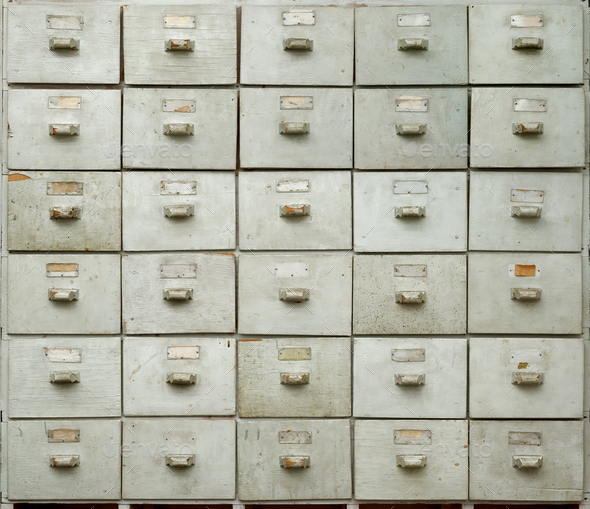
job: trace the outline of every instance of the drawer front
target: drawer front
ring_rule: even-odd
[[[354,409],[353,413],[355,417],[405,418],[466,418],[467,382],[467,341],[463,339],[403,338],[396,339],[384,338],[354,338]]]
[[[438,6],[430,5],[426,7],[379,7],[357,8],[355,14],[356,76],[358,85],[458,85],[467,84],[467,9],[463,6]]]
[[[123,123],[123,141],[122,152],[124,168],[133,168],[208,169],[213,170],[236,168],[237,118],[237,93],[232,90],[164,89],[134,89],[128,88],[124,90]]]
[[[8,409],[10,418],[44,417],[113,417],[121,415],[121,347],[119,338],[73,338],[16,339],[10,339],[9,348],[9,402]]]
[[[498,254],[469,254],[469,277],[468,302],[469,310],[468,329],[470,333],[531,334],[582,334],[582,295],[581,258],[580,254],[528,254],[516,253]]]
[[[7,64],[8,83],[55,83],[70,84],[87,83],[120,84],[120,8],[116,6],[77,6],[55,5],[37,6],[13,5],[8,13]]]
[[[11,290],[7,297],[7,307],[12,311],[8,313],[8,332],[12,334],[116,334],[121,332],[121,311],[120,256],[103,254],[97,255],[82,254],[78,255],[49,254],[29,255],[15,255],[8,256],[8,285]]]
[[[155,419],[157,420],[127,420],[123,432],[123,498],[130,499],[235,499],[235,456],[236,440],[235,421],[229,420]]]
[[[376,90],[355,90],[355,168],[360,169],[427,169],[446,169],[467,168],[468,144],[467,136],[468,106],[467,89],[398,89]]]
[[[14,251],[119,251],[121,247],[121,174],[117,172],[34,172],[25,171],[8,175],[8,249]]]
[[[580,167],[585,165],[585,110],[583,89],[571,88],[513,88],[508,91],[502,88],[480,88],[472,91],[471,129],[470,134],[472,157],[470,165],[476,168],[527,168]]]
[[[251,168],[352,168],[352,89],[298,88],[245,88],[240,91],[240,160],[242,167]]]
[[[123,357],[124,405],[126,415],[169,415],[188,416],[235,415],[235,405],[236,375],[234,370],[236,362],[235,340],[231,338],[142,338],[124,338],[123,343]]]
[[[469,81],[473,84],[566,84],[583,83],[583,9],[581,5],[470,5],[469,10]],[[490,67],[490,59],[494,60],[494,65]]]
[[[125,251],[159,251],[178,250],[235,249],[236,214],[235,209],[235,178],[233,172],[185,172],[173,174],[168,171],[152,172],[125,172],[123,187],[124,213],[123,243]]]
[[[372,421],[358,420],[355,424],[355,498],[359,500],[382,500],[386,499],[407,500],[464,500],[468,498],[468,421],[452,420],[410,420],[394,421],[376,420]]]
[[[406,172],[380,173],[356,173],[354,179],[354,226],[355,236],[354,243],[356,252],[392,252],[465,251],[467,244],[467,179],[465,173],[447,172],[432,172],[427,175]]]
[[[582,244],[582,213],[583,175],[578,173],[539,173],[482,171],[472,173],[470,177],[470,250],[553,251],[580,251]]]
[[[8,499],[15,500],[116,500],[121,499],[121,458],[120,454],[121,432],[121,423],[117,420],[95,420],[53,421],[34,420],[36,421],[8,421]]]
[[[344,336],[351,334],[352,257],[344,255],[241,255],[239,275],[239,334],[301,335]]]
[[[470,421],[470,474],[469,497],[473,500],[582,501],[583,467],[584,456],[583,445],[583,421]]]
[[[298,500],[321,499],[346,499],[352,497],[351,472],[350,425],[348,420],[310,420],[278,421],[238,421],[238,468],[239,496],[240,500]]]
[[[254,6],[250,5],[242,7],[241,56],[241,82],[247,84],[349,86],[353,85],[354,12],[352,8],[321,7],[306,7]]]
[[[470,343],[469,363],[470,381],[470,417],[478,418],[583,418],[584,360],[583,341],[578,339],[525,339],[471,338]]]
[[[349,417],[351,412],[351,354],[349,338],[282,338],[278,339],[243,339],[238,342],[238,363],[239,409],[241,417]]]
[[[189,5],[185,6],[145,5],[125,5],[123,9],[125,82],[129,84],[162,85],[179,85],[232,84],[236,83],[237,45],[236,10],[234,6]]]
[[[235,332],[235,258],[233,254],[136,254],[123,257],[122,266],[123,308],[123,329],[126,334],[188,333],[208,332]]]
[[[466,257],[462,255],[400,255],[396,256],[378,255],[355,256],[354,267],[353,334],[464,334],[466,325]]]
[[[240,245],[242,249],[263,250],[332,249],[350,249],[352,235],[351,172],[340,171],[274,172],[253,172],[239,173],[240,200]]]

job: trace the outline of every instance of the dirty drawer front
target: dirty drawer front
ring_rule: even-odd
[[[527,339],[471,338],[470,343],[469,363],[470,367],[470,417],[478,418],[583,418],[584,361],[583,339]]]
[[[55,421],[33,420],[35,421],[8,421],[8,499],[15,500],[116,500],[121,499],[121,457],[120,453],[121,433],[121,422],[117,420],[91,420]]]
[[[270,339],[239,340],[238,345],[238,364],[239,408],[241,417],[349,417],[351,412],[351,351],[349,338],[282,338]]]
[[[125,82],[129,84],[162,85],[196,85],[235,84],[237,75],[237,47],[236,10],[235,6],[211,5],[198,6],[192,5],[183,6],[147,5],[124,5],[123,10]]]
[[[126,420],[123,433],[123,498],[130,499],[235,499],[235,456],[236,440],[235,421],[229,420],[155,419],[157,420]]]
[[[121,250],[121,174],[117,172],[77,172],[23,171],[18,173],[14,172],[8,175],[8,249],[12,251],[117,251]]]
[[[405,418],[466,418],[467,382],[467,341],[463,339],[403,338],[354,338],[354,405],[353,416],[358,417]]]
[[[94,170],[112,170],[120,168],[119,150],[121,133],[121,92],[117,90],[95,90],[13,89],[8,92],[8,122],[9,126],[8,147],[8,165],[10,169]]]
[[[352,496],[351,475],[350,423],[346,420],[308,420],[280,421],[238,421],[238,491],[240,500],[299,500],[322,499],[348,499]]]
[[[269,85],[351,86],[353,82],[354,20],[354,9],[333,7],[301,7],[259,6],[248,5],[242,7],[241,56],[241,82],[246,84]]]
[[[468,97],[466,89],[389,89],[383,90],[373,90],[363,89],[355,91],[355,160],[354,164],[357,169],[387,170],[392,169],[426,169],[454,169],[467,168],[468,144]]]
[[[174,250],[235,249],[235,178],[233,172],[185,171],[173,174],[166,170],[158,172],[134,171],[125,173],[123,185],[123,198],[125,205],[123,213],[123,243],[125,251],[165,251]]]
[[[123,94],[123,135],[122,158],[124,168],[152,169],[157,168],[182,169],[236,169],[237,117],[237,93],[231,90],[177,89],[136,89],[126,88]]]
[[[464,334],[466,326],[466,257],[462,255],[355,255],[354,266],[353,315],[353,334]]]
[[[122,264],[123,312],[123,330],[128,334],[188,333],[209,332],[235,332],[235,257],[231,254],[131,254],[123,257]]]
[[[242,255],[239,259],[239,313],[238,328],[240,334],[348,336],[351,332],[352,257],[344,255]]]
[[[351,173],[346,171],[312,171],[274,172],[246,172],[239,175],[240,203],[240,249],[265,250],[332,249],[350,249],[352,236]]]
[[[151,337],[131,338],[123,339],[123,363],[124,409],[126,415],[144,415],[148,416],[163,415],[193,416],[235,415],[236,363],[235,339],[231,338],[169,338]]]
[[[470,235],[469,244],[471,250],[553,251],[580,251],[582,245],[583,175],[579,173],[540,173],[481,171],[472,173],[470,177]]]
[[[584,14],[582,5],[471,5],[469,9],[469,81],[473,84],[581,84],[583,80],[583,38]],[[494,64],[490,66],[490,59]]]
[[[7,61],[7,77],[9,83],[41,83],[84,84],[94,83],[111,84],[120,84],[120,8],[116,6],[69,6],[56,4],[40,6],[11,5],[8,14]]]
[[[470,499],[479,500],[573,501],[582,501],[583,467],[584,456],[583,445],[583,421],[470,421]]]
[[[119,338],[106,337],[100,338],[68,338],[19,339],[11,338],[9,344],[9,385],[8,412],[10,418],[51,417],[113,417],[121,415],[121,347]]]
[[[116,334],[121,332],[120,258],[118,254],[101,254],[97,255],[83,254],[76,255],[50,254],[32,255],[8,255],[8,285],[10,289],[7,296],[8,318],[8,332],[12,334]]]
[[[375,420],[357,420],[355,424],[355,498],[359,500],[464,500],[468,498],[468,420],[405,420],[397,421]]]
[[[353,118],[352,89],[302,88],[245,88],[240,91],[240,161],[243,168],[352,168],[352,146]]]
[[[358,85],[462,85],[467,83],[467,10],[465,6],[438,6],[430,5],[421,7],[379,7],[357,8],[355,12],[356,75]]]
[[[355,236],[354,243],[356,252],[389,252],[465,251],[467,244],[467,178],[464,172],[432,172],[427,174],[403,172],[387,173],[357,173],[354,177],[354,226]]]
[[[496,254],[469,254],[469,273],[468,304],[469,308],[468,329],[469,333],[532,334],[582,334],[582,295],[581,258],[580,254],[549,254],[498,253]]]
[[[470,166],[476,168],[545,168],[582,167],[585,163],[585,119],[584,90],[580,88],[513,88],[509,90],[502,88],[475,88],[472,93],[471,126],[470,135],[472,156]]]

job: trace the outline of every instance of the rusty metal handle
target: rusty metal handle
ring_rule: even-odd
[[[310,383],[310,372],[304,373],[280,373],[280,384],[289,385],[305,385]]]
[[[423,373],[421,374],[394,374],[395,385],[410,386],[417,386],[425,384],[425,374]]]
[[[411,136],[416,135],[422,135],[426,134],[427,128],[427,124],[409,123],[407,124],[396,124],[396,135],[409,135]]]
[[[402,51],[428,51],[428,40],[423,38],[402,38],[398,40],[397,50]]]
[[[527,49],[540,50],[544,48],[544,42],[542,38],[534,37],[520,37],[516,38],[512,38],[512,50],[523,50]]]
[[[67,289],[49,288],[48,291],[48,296],[49,300],[56,301],[68,302],[75,301],[79,300],[79,289]]]
[[[517,385],[539,385],[543,383],[544,378],[544,374],[541,372],[512,372],[511,383]]]
[[[284,205],[280,207],[280,217],[293,217],[310,216],[310,208],[311,208],[309,204],[292,204],[290,205]]]
[[[416,218],[425,217],[425,206],[405,206],[403,207],[395,207],[395,218]]]
[[[183,301],[192,300],[193,296],[193,288],[168,288],[163,290],[163,300],[181,300]]]
[[[512,457],[513,463],[513,467],[516,467],[520,469],[538,469],[542,467],[543,459],[542,455],[516,455]]]
[[[302,302],[310,299],[310,289],[302,288],[285,288],[279,288],[279,299],[288,302]]]
[[[195,41],[188,39],[170,39],[165,42],[165,52],[172,51],[181,51],[194,52],[195,46]]]
[[[163,134],[171,136],[185,136],[194,135],[194,124],[190,123],[170,123],[166,124],[163,124]]]
[[[314,44],[313,40],[305,38],[287,38],[283,40],[283,50],[288,51],[292,50],[299,51],[313,51]]]
[[[166,382],[175,385],[192,385],[196,384],[197,379],[197,375],[194,373],[169,372],[168,372],[166,376]]]
[[[163,208],[165,217],[176,218],[182,218],[194,216],[194,204],[186,204],[184,205],[165,205]]]
[[[540,218],[542,213],[542,207],[538,206],[519,206],[511,206],[511,217],[530,218]]]
[[[538,288],[511,288],[511,300],[530,301],[538,301],[541,299],[542,289]]]
[[[80,373],[76,371],[66,371],[64,372],[50,372],[50,380],[49,378],[50,383],[67,384],[80,383]]]
[[[538,135],[543,134],[543,122],[522,122],[518,123],[512,123],[512,133],[516,135]]]
[[[49,467],[62,468],[78,467],[80,464],[80,455],[49,455]]]
[[[301,469],[306,468],[310,468],[310,456],[279,456],[280,468],[297,468]]]
[[[55,207],[51,207],[49,210],[50,215],[50,219],[81,219],[81,207],[77,206],[59,206]]]
[[[80,44],[80,40],[72,38],[65,38],[51,37],[49,40],[49,50],[79,50]]]
[[[290,135],[295,135],[310,134],[310,122],[289,122],[281,121],[279,124],[279,134]]]
[[[191,467],[195,465],[195,454],[168,454],[165,458],[165,462],[166,466],[174,468],[186,468]]]
[[[426,291],[395,291],[395,302],[399,304],[421,304],[425,302],[426,298]]]
[[[80,124],[49,124],[49,136],[80,136]]]
[[[408,468],[412,469],[425,467],[427,463],[427,455],[396,455],[396,466],[403,468]]]

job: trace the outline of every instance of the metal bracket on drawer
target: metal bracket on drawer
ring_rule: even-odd
[[[427,128],[427,124],[421,124],[416,123],[412,124],[396,124],[396,135],[422,135],[426,134]]]
[[[543,383],[544,378],[544,374],[541,372],[512,372],[511,383],[517,385],[539,385]]]
[[[530,301],[537,301],[541,299],[542,289],[538,288],[511,288],[511,300]]]
[[[533,37],[520,37],[512,39],[512,50],[523,50],[528,49],[539,50],[543,49],[544,43],[543,38]]]
[[[280,468],[300,468],[298,469],[310,468],[310,456],[279,456]]]
[[[163,208],[165,217],[174,218],[182,218],[194,216],[194,204],[185,204],[183,205],[165,205]]]
[[[310,289],[302,288],[286,288],[279,288],[279,299],[288,302],[294,302],[298,303],[310,299]]]
[[[54,136],[80,136],[80,124],[49,124],[49,135]]]
[[[51,207],[49,210],[50,214],[50,219],[81,219],[81,207],[77,206],[59,206],[55,207]]]
[[[187,468],[195,465],[195,454],[169,454],[165,456],[166,466],[174,468]]]
[[[418,218],[425,217],[425,206],[405,206],[403,207],[395,207],[395,218]]]
[[[425,302],[426,298],[426,291],[395,291],[395,302],[399,304],[420,304]]]
[[[538,206],[525,206],[519,205],[521,206],[511,206],[511,217],[532,218],[540,218],[542,213],[542,207]]]
[[[398,374],[394,374],[395,385],[408,386],[417,386],[425,384],[425,374]]]
[[[49,40],[49,50],[79,50],[80,44],[80,40],[72,38],[65,38],[51,37]]]
[[[170,39],[165,42],[165,51],[184,51],[193,52],[195,48],[195,41],[188,39]]]
[[[543,459],[541,455],[516,455],[512,457],[513,467],[516,467],[520,469],[537,469],[542,467]]]
[[[516,135],[524,134],[529,135],[527,134],[536,135],[543,134],[543,122],[521,122],[517,123],[512,123],[512,133]]]
[[[166,382],[175,385],[191,385],[196,384],[197,378],[197,374],[192,373],[168,372],[166,376]]]
[[[193,288],[168,288],[163,290],[163,299],[168,300],[179,300],[183,301],[192,300],[193,296]]]
[[[283,50],[288,51],[286,50],[305,51],[313,51],[313,47],[314,45],[313,40],[304,38],[287,38],[283,40]]]
[[[48,291],[48,296],[49,300],[55,301],[68,302],[75,301],[79,300],[79,289],[67,289],[49,288]]]
[[[50,455],[49,458],[49,467],[64,468],[76,467],[80,465],[80,455]]]
[[[310,134],[310,122],[287,122],[281,121],[279,124],[279,134],[292,135]]]
[[[280,373],[280,383],[286,385],[305,385],[310,383],[310,373],[308,372],[306,373]]]
[[[424,51],[428,50],[429,43],[427,39],[421,38],[399,38],[397,48],[400,51]]]
[[[185,136],[194,135],[194,124],[190,123],[170,123],[163,125],[163,134],[171,136]]]
[[[403,468],[422,468],[426,466],[427,462],[427,455],[396,455],[396,466]]]
[[[289,217],[289,218],[293,217],[310,216],[310,212],[311,206],[308,204],[291,204],[289,205],[284,205],[280,207],[280,217]]]
[[[80,373],[77,371],[66,371],[64,372],[50,372],[50,383],[67,384],[80,383]]]

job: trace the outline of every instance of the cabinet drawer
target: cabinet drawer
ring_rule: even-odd
[[[548,254],[499,253],[495,254],[469,254],[469,279],[468,301],[469,310],[468,329],[470,333],[531,334],[580,334],[582,330],[582,295],[581,258],[580,254]]]
[[[190,416],[235,415],[236,374],[234,369],[236,363],[235,340],[231,338],[178,338],[142,337],[140,338],[124,338],[123,343],[123,359],[124,407],[126,415],[169,415]]]
[[[351,354],[349,338],[282,338],[278,339],[246,339],[238,341],[238,364],[239,408],[241,417],[349,417],[351,408]]]
[[[176,250],[235,249],[236,216],[235,211],[235,178],[233,172],[184,171],[180,173],[173,174],[166,170],[158,172],[144,171],[125,173],[123,185],[124,216],[123,229],[123,242],[125,251],[165,251]]]
[[[463,339],[405,338],[354,338],[354,409],[353,413],[355,417],[405,418],[466,418],[467,382],[467,341]]]
[[[93,255],[88,254],[70,255],[48,253],[35,255],[8,255],[8,286],[7,307],[11,310],[8,314],[8,332],[13,334],[120,334],[121,306],[120,256],[107,254]]]
[[[351,172],[340,171],[254,172],[239,173],[240,200],[240,245],[242,249],[262,250],[341,249],[350,249],[352,233]]]

